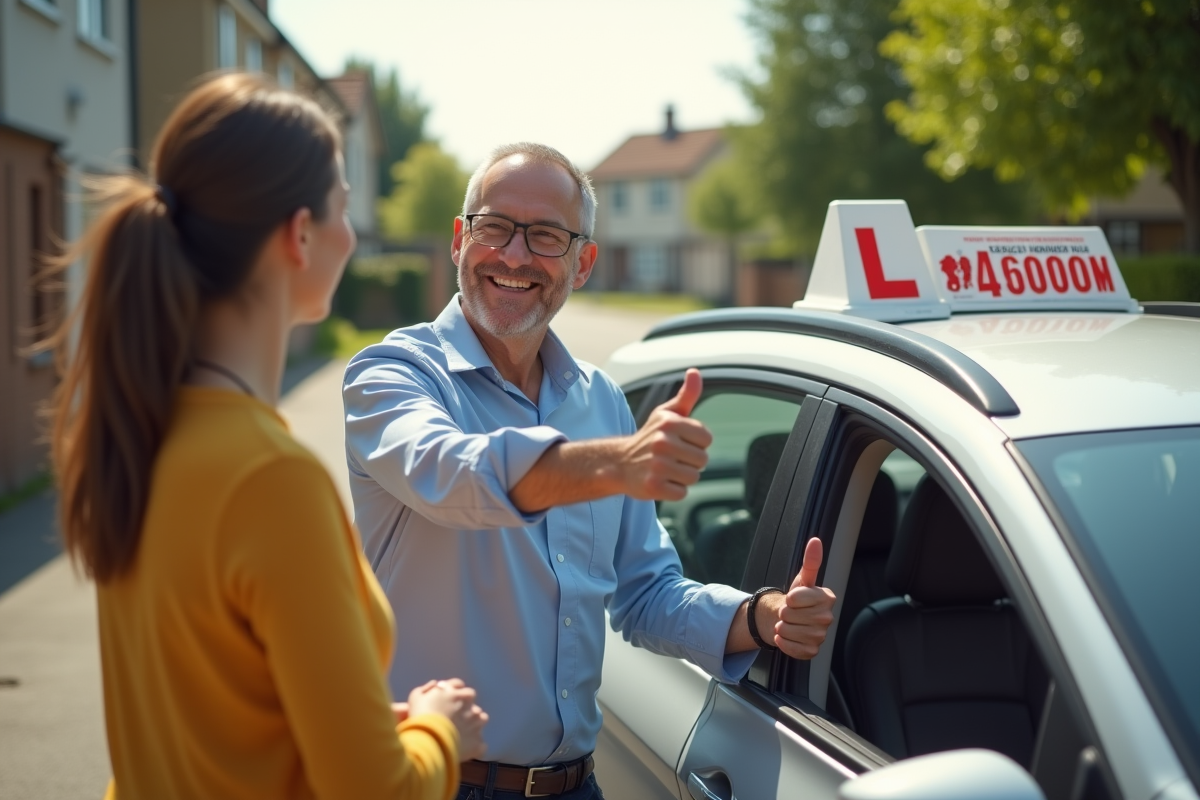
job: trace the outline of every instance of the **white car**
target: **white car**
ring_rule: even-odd
[[[820,537],[827,553],[819,582],[838,594],[834,625],[818,657],[806,663],[765,651],[739,685],[721,685],[686,662],[649,654],[610,633],[599,700],[606,716],[596,755],[601,782],[610,798],[1046,798],[1050,800],[1195,800],[1200,782],[1200,304],[1138,304],[1130,299],[1100,232],[1093,229],[912,230],[866,203],[831,208],[807,300],[793,309],[728,309],[677,317],[616,353],[606,369],[623,385],[638,421],[676,391],[686,367],[700,367],[706,389],[693,414],[714,432],[709,467],[684,501],[660,504],[659,514],[690,577],[742,587],[787,586],[809,537]],[[992,292],[980,263],[993,255],[992,281],[1020,269],[1027,289],[1053,269],[1071,278],[1074,254],[1036,248],[1076,234],[1092,288],[1103,285],[1101,266],[1114,288],[1103,297],[1063,296],[1056,303]],[[876,297],[881,280],[918,289],[918,295]],[[916,242],[925,249],[918,262],[897,259]]]

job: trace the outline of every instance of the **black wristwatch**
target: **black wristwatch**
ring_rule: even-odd
[[[760,635],[757,627],[756,614],[756,610],[758,602],[763,595],[770,593],[776,593],[785,594],[782,589],[775,587],[763,587],[756,591],[750,598],[747,609],[747,620],[749,633],[754,642],[762,649],[777,649],[775,645],[764,640]]]

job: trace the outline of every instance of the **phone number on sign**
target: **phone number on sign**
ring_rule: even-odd
[[[949,292],[977,291],[999,297],[1007,290],[1007,294],[1015,296],[1025,295],[1027,291],[1035,295],[1076,293],[1083,294],[1116,292],[1108,256],[1084,256],[1076,255],[1065,258],[1054,255],[1044,258],[1034,255],[1027,255],[1021,258],[1011,255],[1000,257],[998,271],[993,265],[992,256],[988,251],[979,250],[974,261],[968,256],[945,255],[938,263]]]

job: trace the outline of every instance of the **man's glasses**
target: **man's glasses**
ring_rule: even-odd
[[[499,248],[507,246],[518,228],[523,229],[526,246],[531,253],[545,257],[560,257],[566,254],[575,239],[588,240],[588,236],[548,224],[520,224],[504,217],[492,214],[470,214],[465,217],[472,241],[488,247]]]

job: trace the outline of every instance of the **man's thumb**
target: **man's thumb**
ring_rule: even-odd
[[[703,387],[701,373],[696,369],[692,368],[687,370],[683,384],[675,397],[665,403],[664,407],[683,416],[689,416],[694,408],[702,393]]]
[[[820,538],[814,537],[807,542],[801,567],[792,587],[815,587],[819,572],[823,559],[823,546]]]

